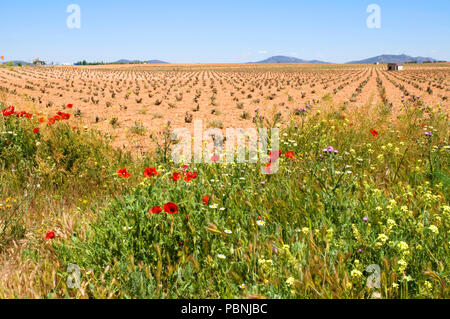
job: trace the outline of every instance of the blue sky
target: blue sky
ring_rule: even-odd
[[[39,0],[16,0],[0,2],[0,55],[4,55],[6,60],[31,60],[38,57],[49,62],[73,62],[84,59],[91,61],[113,61],[121,58],[136,59],[159,59],[175,63],[226,63],[258,61],[273,55],[285,55],[308,59],[317,59],[340,63],[382,54],[407,54],[415,56],[429,56],[450,61],[450,0],[431,0],[425,1],[409,0],[317,0],[313,1],[295,0],[246,0],[208,1],[96,0]],[[68,5],[74,3],[81,7],[81,29],[69,29],[65,23],[69,15],[66,11]],[[371,4],[378,4],[381,9],[381,29],[369,29],[365,23],[369,15],[365,9]]]

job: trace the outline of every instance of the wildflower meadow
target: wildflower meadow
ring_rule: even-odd
[[[439,107],[427,106],[420,102],[405,101],[396,114],[385,111],[383,105],[364,105],[356,112],[348,112],[344,105],[324,99],[312,106],[288,107],[270,116],[256,118],[260,127],[280,129],[279,149],[269,148],[264,162],[254,164],[248,158],[242,163],[225,163],[217,153],[210,163],[174,163],[168,154],[176,143],[168,138],[169,126],[153,139],[153,152],[137,154],[112,146],[110,135],[94,130],[75,126],[73,104],[67,104],[58,112],[49,116],[23,112],[19,106],[1,105],[0,121],[0,259],[6,260],[8,280],[0,279],[0,298],[267,298],[280,299],[319,298],[449,298],[450,152],[448,115]],[[276,174],[269,174],[274,163],[279,166]]]

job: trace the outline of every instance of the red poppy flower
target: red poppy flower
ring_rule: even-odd
[[[172,178],[170,178],[174,181],[177,181],[181,179],[181,174],[177,172],[174,172]]]
[[[210,196],[207,195],[203,197],[202,200],[202,201],[204,205],[208,205],[210,200]]]
[[[117,170],[117,174],[121,177],[126,178],[132,177],[131,176],[130,172],[129,174],[126,168],[122,169],[118,171]]]
[[[179,207],[174,203],[170,202],[166,204],[165,204],[163,208],[165,212],[166,212],[172,215],[174,214],[178,214],[179,212]]]
[[[280,151],[271,151],[269,154],[270,160],[272,161],[276,161],[281,156],[282,152]]]
[[[44,118],[40,118],[38,119],[39,123],[43,123],[44,122]]]
[[[46,235],[45,239],[49,240],[55,238],[55,234],[54,231],[48,231],[46,234]]]
[[[219,161],[220,160],[220,156],[218,155],[214,155],[211,157],[211,161],[215,163]]]
[[[50,118],[48,121],[48,125],[52,125],[57,121],[53,118]]]
[[[151,209],[150,209],[149,213],[152,214],[158,214],[162,212],[162,211],[161,207],[157,206],[155,207],[154,207]]]
[[[33,133],[37,134],[38,132],[39,134],[39,128],[34,128],[33,131]]]
[[[374,138],[377,138],[379,134],[375,129],[371,129],[370,132]]]
[[[66,120],[70,119],[70,117],[71,115],[67,113],[64,113],[62,116],[63,119]]]
[[[15,110],[14,106],[9,106],[9,107],[5,109],[1,112],[4,114],[2,115],[6,117],[11,115],[14,114],[14,110]]]
[[[68,108],[70,109],[73,108],[73,104],[68,104],[67,107]]]
[[[271,165],[272,165],[271,163],[267,163],[265,169],[266,174],[271,174],[272,170],[271,172]]]
[[[144,171],[144,177],[152,178],[153,177],[160,174],[155,168],[146,168]]]
[[[191,182],[190,181],[197,178],[197,173],[195,172],[191,173],[190,172],[186,173],[184,180],[187,182]]]
[[[285,156],[286,157],[292,160],[296,159],[295,158],[295,153],[292,151],[290,151],[286,153]]]

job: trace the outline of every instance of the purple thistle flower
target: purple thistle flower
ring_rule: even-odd
[[[323,149],[323,152],[326,153],[336,153],[337,155],[338,151],[338,150],[335,149],[331,146],[330,146],[327,148]]]

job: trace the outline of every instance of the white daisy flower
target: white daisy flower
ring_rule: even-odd
[[[257,223],[258,226],[265,226],[266,223],[264,221],[260,220],[258,220]]]

